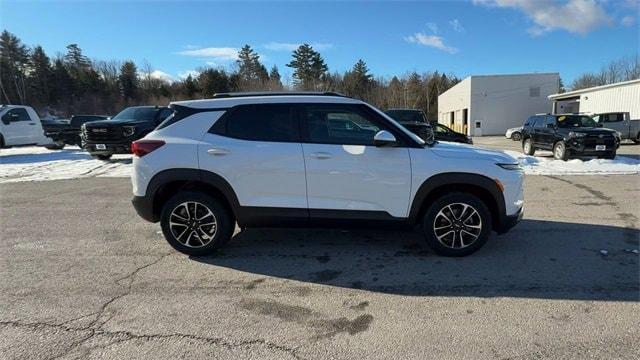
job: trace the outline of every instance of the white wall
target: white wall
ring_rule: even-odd
[[[459,132],[463,128],[462,109],[468,109],[468,125],[467,134],[476,136],[493,135],[504,135],[507,128],[521,126],[526,119],[533,114],[549,112],[552,102],[548,99],[549,95],[557,93],[559,84],[559,74],[555,73],[545,74],[531,74],[476,76],[467,77],[461,82],[438,97],[438,122],[451,127],[449,113],[454,112],[455,123],[453,128]],[[530,96],[531,88],[539,88],[539,96]],[[481,129],[475,129],[476,121],[481,121]]]
[[[460,111],[459,119],[455,122],[461,122],[462,115],[462,110],[470,108],[471,79],[469,76],[445,92],[438,97],[438,122],[446,126],[451,126],[450,120],[450,113],[453,112],[456,118],[455,111]]]
[[[481,121],[481,135],[504,135],[506,129],[522,125],[527,118],[533,114],[549,112],[551,105],[548,95],[558,93],[559,83],[559,73],[547,74],[498,75],[494,76],[475,76],[471,78],[470,131],[472,135],[480,135],[475,126],[476,121]],[[535,93],[536,88],[540,88],[537,96],[531,96],[532,87]]]
[[[580,99],[579,112],[603,113],[608,112],[630,112],[630,119],[640,119],[640,81],[634,83],[588,92],[581,94]]]

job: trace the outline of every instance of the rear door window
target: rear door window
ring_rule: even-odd
[[[243,105],[235,107],[224,117],[222,133],[216,131],[218,134],[238,139],[257,141],[280,142],[300,142],[299,125],[297,119],[294,115],[294,107],[287,104],[259,104],[255,105]]]

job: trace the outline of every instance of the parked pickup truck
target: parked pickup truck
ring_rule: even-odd
[[[107,160],[114,154],[131,154],[131,143],[136,140],[140,139],[146,135],[173,113],[173,110],[166,107],[150,106],[137,106],[124,109],[110,120],[104,120],[88,122],[81,126],[81,136],[84,146],[83,148],[93,157],[102,160]]]
[[[80,135],[81,127],[85,122],[98,121],[109,119],[109,117],[105,115],[73,115],[70,120],[58,120],[47,122],[43,121],[43,126],[46,136],[52,138],[56,148],[61,149],[66,145],[75,145],[83,147],[82,141]]]
[[[633,141],[637,144],[640,143],[640,119],[636,119],[632,120],[629,112],[612,112],[608,113],[594,114],[593,119],[602,127],[615,130],[620,133],[621,139],[628,139]]]
[[[52,145],[52,139],[45,137],[41,121],[34,109],[28,106],[18,105],[0,105],[0,148],[16,146],[35,145],[40,145],[45,146]]]

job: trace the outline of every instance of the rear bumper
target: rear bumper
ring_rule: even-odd
[[[514,227],[520,222],[524,215],[524,207],[523,207],[519,209],[517,213],[513,215],[505,216],[502,220],[499,228],[496,230],[498,234],[503,234],[507,232]]]
[[[134,208],[139,216],[146,220],[150,222],[156,222],[160,220],[155,217],[153,210],[153,201],[145,196],[133,196],[132,203]]]

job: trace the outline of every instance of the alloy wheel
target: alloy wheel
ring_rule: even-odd
[[[477,210],[471,205],[464,203],[453,203],[445,206],[438,212],[434,219],[433,228],[436,237],[439,242],[446,247],[453,249],[460,249],[465,248],[473,244],[479,237],[482,231],[482,220]]]
[[[169,223],[169,227],[172,234],[178,242],[187,247],[196,248],[204,247],[212,241],[217,232],[217,220],[215,214],[205,205],[199,202],[193,201],[187,201],[176,206],[170,214]]]

